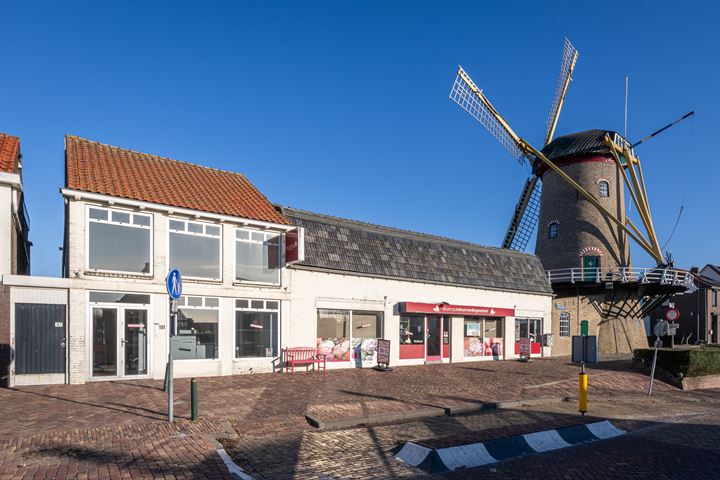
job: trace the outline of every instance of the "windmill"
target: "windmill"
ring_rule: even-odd
[[[526,180],[502,244],[503,248],[524,251],[529,243],[538,221],[542,184],[540,175],[549,169],[557,173],[562,180],[584,198],[608,220],[616,225],[623,233],[631,238],[660,264],[664,261],[654,228],[639,157],[635,157],[631,144],[615,132],[604,131],[601,140],[610,152],[618,167],[623,173],[624,180],[642,221],[643,233],[629,218],[621,218],[599,202],[596,197],[567,174],[544,154],[514,132],[507,121],[502,117],[465,71],[460,67],[449,97],[484,126],[506,148],[513,158],[521,164],[530,164],[533,168],[533,175]],[[543,149],[551,144],[579,54],[576,48],[565,38],[560,70],[554,97],[547,120]]]
[[[611,351],[626,341],[629,349],[646,345],[645,331],[639,320],[650,310],[674,294],[692,287],[692,275],[665,265],[653,220],[641,162],[633,150],[636,145],[690,116],[693,112],[633,145],[617,132],[597,129],[574,133],[555,138],[555,132],[579,55],[572,43],[565,38],[559,76],[546,124],[543,147],[538,149],[516,133],[461,66],[458,70],[449,97],[485,127],[503,146],[519,164],[532,166],[532,175],[525,181],[502,244],[502,248],[524,251],[538,226],[535,252],[543,263],[555,293],[554,309],[560,303],[572,304],[577,316],[588,318],[593,308],[601,342],[601,351]],[[629,238],[653,258],[657,266],[638,270],[630,265]],[[640,220],[638,225],[625,215],[626,191]],[[635,322],[609,322],[615,319],[634,319]]]

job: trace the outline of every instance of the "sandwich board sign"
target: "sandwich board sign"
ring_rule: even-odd
[[[382,339],[378,339],[376,352],[377,364],[373,369],[384,371],[390,371],[393,369],[389,367],[390,359],[390,340]]]

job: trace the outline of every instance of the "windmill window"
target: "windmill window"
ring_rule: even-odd
[[[559,323],[559,336],[564,337],[568,337],[570,328],[570,315],[564,312],[560,314]]]
[[[602,197],[609,197],[609,182],[604,180],[602,180],[598,182],[598,186],[599,196]]]
[[[558,222],[554,222],[549,225],[548,232],[548,237],[551,239],[555,239],[558,237],[559,233],[559,224]]]

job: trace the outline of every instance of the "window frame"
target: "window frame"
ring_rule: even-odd
[[[196,295],[184,295],[177,301],[178,310],[182,309],[199,310],[215,310],[218,312],[217,343],[217,354],[216,358],[202,358],[172,359],[177,362],[222,362],[221,339],[222,328],[221,313],[221,297]],[[202,298],[202,306],[188,306],[188,298]],[[214,299],[218,301],[218,307],[207,306],[207,299]],[[172,348],[171,341],[172,336],[168,335],[168,348]],[[169,320],[167,325],[170,325]]]
[[[280,357],[282,350],[280,342],[281,318],[281,299],[265,299],[244,297],[234,299],[233,318],[233,361],[248,360],[268,359]],[[278,351],[276,355],[260,357],[238,356],[237,355],[237,312],[256,312],[277,313],[277,330],[274,334],[277,340],[277,345]],[[263,301],[263,309],[252,308],[252,301]],[[278,305],[276,309],[268,308],[267,305],[268,302],[277,302]],[[248,307],[238,307],[238,301],[248,301]],[[271,340],[272,342],[272,333]]]
[[[85,269],[87,272],[100,273],[107,273],[121,275],[127,275],[148,278],[154,278],[154,214],[141,212],[128,208],[119,208],[90,204],[85,204],[85,245],[84,251],[85,261]],[[149,230],[150,234],[149,239],[149,265],[150,269],[149,273],[135,272],[93,268],[90,265],[90,223],[96,223],[125,226],[131,228],[135,228]],[[118,212],[130,215],[130,223],[117,222],[110,220],[99,220],[90,218],[90,209],[102,210],[108,212],[108,219],[112,219],[112,212]],[[149,218],[150,222],[149,226],[136,225],[132,223],[135,215],[137,215]]]
[[[559,315],[559,320],[558,324],[559,328],[558,333],[559,337],[570,337],[570,314],[566,312],[561,312]]]
[[[597,182],[598,188],[598,196],[601,198],[609,198],[610,196],[610,182],[607,180],[603,179],[599,179]],[[605,193],[603,196],[603,187],[605,187]]]
[[[548,226],[548,239],[554,240],[558,238],[559,238],[559,222],[555,221],[552,221]],[[554,237],[553,234],[553,230],[554,232]]]
[[[277,287],[282,286],[282,273],[283,267],[282,262],[283,258],[284,238],[284,233],[276,231],[255,229],[238,226],[233,230],[233,250],[234,254],[233,271],[233,284],[258,285]],[[278,270],[276,282],[266,282],[251,280],[244,280],[238,279],[238,269],[237,246],[238,242],[248,243],[258,245],[264,245],[270,235],[278,237]],[[261,242],[251,239],[252,233],[260,233],[264,235],[265,239]],[[250,235],[248,240],[238,238],[238,231],[247,231]]]
[[[183,279],[210,282],[223,282],[223,225],[219,223],[208,222],[179,217],[167,216],[167,232],[166,247],[168,268],[176,267],[182,269],[176,265],[173,265],[171,256],[170,243],[170,234],[175,233],[183,235],[198,236],[209,238],[218,238],[219,242],[219,278],[199,277],[195,276],[183,275]],[[187,231],[188,223],[193,223],[203,225],[203,233],[196,233]],[[171,229],[171,221],[179,221],[185,224],[186,230],[183,232]],[[205,233],[208,226],[217,226],[220,230],[219,237]]]

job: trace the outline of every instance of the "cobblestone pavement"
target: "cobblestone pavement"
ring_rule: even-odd
[[[680,422],[659,423],[636,430],[625,436],[613,439],[501,463],[491,466],[445,475],[448,480],[491,479],[530,479],[547,478],[601,480],[620,478],[643,479],[720,479],[720,464],[717,460],[720,450],[720,418],[716,412],[684,419]]]
[[[393,426],[330,432],[313,431],[304,417],[308,411],[327,419],[340,418],[359,414],[403,412],[438,407],[478,406],[489,402],[575,395],[578,368],[563,359],[544,359],[528,364],[509,361],[504,362],[402,367],[388,374],[369,370],[339,370],[322,373],[260,374],[199,379],[201,422],[189,422],[189,379],[176,380],[176,414],[182,420],[171,427],[165,421],[166,398],[158,381],[93,382],[85,385],[30,387],[0,390],[0,478],[218,478],[229,477],[207,434],[224,430],[238,434],[233,450],[242,468],[263,464],[260,478],[316,477],[352,469],[354,476],[371,478],[370,470],[384,472],[381,477],[416,476],[418,472],[404,470],[387,452],[405,438],[448,438],[461,433],[472,436],[494,424],[494,428],[568,421],[569,415],[546,418],[543,412],[498,412],[497,424],[487,423],[490,417],[444,417],[406,424],[410,430]],[[646,387],[647,377],[629,368],[628,361],[608,362],[590,373],[590,398],[640,398]],[[657,383],[656,395],[677,395],[672,387]]]
[[[578,414],[575,402],[555,402],[538,405],[520,405],[516,408],[450,417],[439,417],[395,425],[374,426],[335,431],[312,431],[250,437],[224,441],[227,450],[237,463],[257,479],[338,479],[431,478],[435,479],[514,478],[647,478],[651,474],[660,474],[658,478],[684,478],[684,466],[689,460],[673,463],[677,457],[669,439],[664,445],[652,444],[658,451],[651,452],[644,440],[658,434],[657,442],[663,442],[662,432],[667,425],[672,435],[680,438],[679,444],[691,447],[694,437],[702,435],[715,450],[720,450],[720,432],[714,419],[720,411],[720,391],[699,393],[687,402],[688,394],[681,393],[652,398],[605,398],[593,401],[590,408],[595,415],[583,417]],[[479,469],[432,476],[395,460],[394,454],[407,440],[437,448],[474,442],[597,421],[601,418],[610,419],[615,425],[634,433],[623,439],[570,448],[563,452],[532,456]],[[695,478],[716,478],[717,466],[703,474],[700,468],[691,469]],[[655,466],[647,466],[645,458],[654,458]],[[576,448],[583,455],[579,461],[575,456]],[[595,451],[606,452],[600,457],[593,457]],[[683,446],[678,453],[685,455],[689,452]],[[591,470],[591,476],[584,473],[586,469]]]

